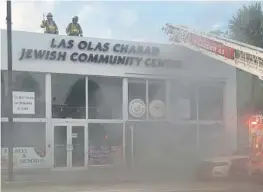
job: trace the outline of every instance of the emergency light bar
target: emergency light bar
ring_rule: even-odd
[[[199,32],[192,30],[185,26],[179,25],[175,25],[167,24],[163,27],[163,31],[169,36],[169,40],[175,43],[184,45],[184,46],[196,51],[200,51],[204,54],[215,59],[223,62],[227,64],[235,67],[257,76],[263,81],[263,49],[243,43],[226,38]]]

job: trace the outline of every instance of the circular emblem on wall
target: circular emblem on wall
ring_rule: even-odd
[[[153,100],[149,105],[149,111],[151,115],[155,118],[159,118],[164,116],[165,112],[165,105],[163,101],[159,100]]]
[[[134,117],[139,118],[141,117],[145,114],[146,110],[146,106],[144,102],[145,101],[143,101],[140,99],[133,99],[129,104],[129,113]]]

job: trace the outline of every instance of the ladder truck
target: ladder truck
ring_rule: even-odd
[[[249,130],[250,150],[250,156],[248,164],[248,171],[249,175],[253,180],[254,181],[263,182],[263,116],[262,114],[258,114],[250,117],[249,122]]]
[[[257,76],[259,79],[263,80],[263,49],[250,45],[232,40],[226,38],[213,35],[196,31],[189,28],[187,26],[166,24],[163,28],[163,31],[169,36],[169,40],[174,44],[180,44],[186,47],[195,51],[198,51],[208,56],[232,66]]]
[[[167,24],[163,27],[163,31],[169,36],[169,40],[174,44],[180,44],[192,50],[200,52],[212,58],[220,61],[226,64],[237,68],[247,72],[256,76],[263,81],[263,49],[250,45],[236,41],[223,37],[205,33],[196,31],[186,26],[180,25],[175,25]],[[250,153],[248,164],[248,171],[250,177],[254,179],[258,179],[263,180],[263,115],[252,115],[249,125]]]

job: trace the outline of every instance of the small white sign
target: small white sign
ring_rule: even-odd
[[[13,163],[14,169],[31,168],[45,168],[49,167],[47,155],[45,150],[41,148],[27,147],[16,147],[14,148],[13,149]],[[1,168],[3,169],[7,169],[8,167],[8,148],[1,148]]]
[[[129,113],[134,117],[139,118],[141,117],[145,114],[146,110],[146,106],[144,102],[145,101],[143,101],[140,99],[133,99],[129,104]]]
[[[13,96],[13,113],[16,114],[35,114],[35,93],[33,92],[26,92],[14,91],[12,92]]]
[[[163,101],[159,100],[153,100],[149,105],[149,111],[151,115],[155,118],[160,118],[164,116],[165,112],[165,105]]]
[[[72,138],[77,138],[78,137],[78,133],[72,133]]]

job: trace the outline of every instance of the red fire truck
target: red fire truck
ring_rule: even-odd
[[[163,31],[169,36],[169,40],[174,44],[179,44],[195,51],[197,51],[207,56],[220,61],[226,64],[237,68],[259,77],[259,79],[263,80],[263,49],[247,44],[223,37],[209,34],[195,30],[183,25],[177,25],[167,24],[163,27]],[[249,124],[250,152],[249,156],[238,157],[238,162],[240,159],[245,159],[245,163],[240,166],[244,171],[241,173],[248,172],[250,177],[256,180],[262,180],[261,183],[263,183],[263,115],[255,115],[249,119]],[[233,155],[228,158],[223,160],[221,159],[214,163],[214,158],[212,164],[218,164],[222,165],[222,160],[223,162],[224,171],[218,171],[219,169],[214,166],[212,167],[217,176],[228,176],[231,171],[229,171],[233,164]],[[211,165],[210,161],[206,161]],[[222,166],[220,166],[220,170],[222,170]],[[209,171],[209,175],[211,175],[211,171]],[[203,169],[200,170],[203,174]],[[247,158],[249,159],[247,164]]]
[[[250,152],[250,156],[248,165],[248,169],[249,175],[253,181],[258,181],[263,182],[263,115],[255,115],[250,118],[249,123],[249,133],[250,145],[251,149]]]

